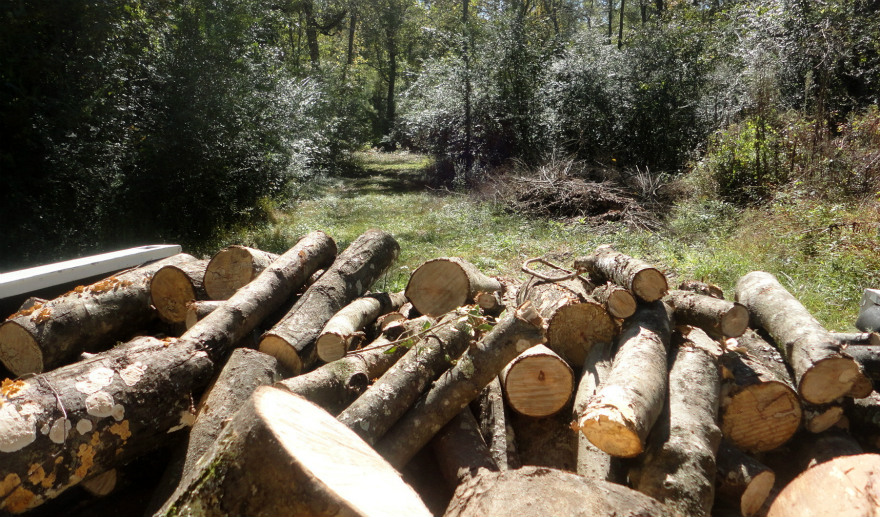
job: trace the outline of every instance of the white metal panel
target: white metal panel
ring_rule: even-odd
[[[83,279],[106,274],[139,265],[151,261],[168,257],[181,252],[181,245],[149,245],[79,258],[0,274],[0,299],[30,292],[57,285],[71,283]]]

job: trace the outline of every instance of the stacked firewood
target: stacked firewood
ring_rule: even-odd
[[[460,257],[429,260],[414,271],[404,293],[368,292],[395,262],[400,246],[389,233],[371,229],[338,255],[335,242],[321,231],[307,235],[281,256],[241,246],[225,248],[208,261],[181,255],[115,275],[52,300],[32,300],[0,325],[0,359],[12,375],[0,385],[0,514],[117,513],[133,500],[144,515],[625,515],[807,515],[818,514],[874,515],[880,501],[879,456],[870,453],[880,446],[880,397],[871,384],[880,373],[877,334],[838,334],[827,332],[771,274],[756,271],[740,278],[733,303],[714,285],[692,281],[670,291],[666,274],[654,266],[604,246],[563,269],[539,258],[526,262],[524,283],[487,276]]]

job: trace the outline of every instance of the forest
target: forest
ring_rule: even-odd
[[[880,190],[880,3],[876,0],[629,0],[181,0],[68,0],[13,0],[0,6],[5,27],[0,35],[0,222],[0,270],[159,240],[198,247],[229,228],[262,222],[276,206],[294,209],[311,183],[350,167],[354,152],[366,149],[403,150],[433,155],[429,182],[461,192],[473,191],[512,167],[532,171],[550,163],[568,163],[587,173],[622,178],[622,184],[668,185],[664,211],[681,196],[712,200],[733,208],[760,205],[783,191],[795,197],[850,202],[875,201]]]

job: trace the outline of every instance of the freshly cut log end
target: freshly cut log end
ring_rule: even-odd
[[[553,415],[562,409],[570,399],[574,386],[574,375],[571,367],[561,358],[544,345],[537,345],[524,352],[510,363],[502,373],[501,378],[507,400],[511,408],[521,414],[538,418]]]
[[[546,331],[548,347],[563,357],[569,364],[582,365],[590,349],[596,342],[611,342],[618,334],[618,327],[605,309],[599,304],[593,301],[562,306],[548,322]]]
[[[0,359],[11,372],[42,372],[44,368],[42,351],[33,335],[18,323],[9,319],[0,326]]]
[[[804,426],[809,432],[816,433],[820,433],[829,429],[838,423],[843,416],[844,412],[843,407],[838,404],[830,404],[826,405],[814,406],[808,405],[804,407]]]
[[[675,308],[675,318],[677,323],[699,327],[716,337],[720,335],[726,337],[739,337],[746,331],[749,321],[749,313],[745,306],[737,303],[685,290],[671,290],[664,300],[669,303]]]
[[[406,297],[421,314],[437,317],[469,302],[479,292],[487,293],[501,291],[503,287],[500,282],[484,275],[473,265],[459,258],[439,258],[426,262],[414,271],[406,288]]]
[[[799,387],[799,393],[804,400],[815,403],[827,403],[834,399],[827,400],[831,393],[836,393],[840,396],[845,395],[851,391],[853,385],[858,379],[861,373],[858,364],[854,360],[848,357],[830,357],[814,363],[814,367],[803,375]]]
[[[117,482],[117,469],[111,469],[97,476],[83,481],[81,485],[84,489],[92,495],[98,497],[103,497],[109,495],[115,489]]]
[[[574,267],[578,270],[588,272],[593,282],[602,282],[609,280],[632,291],[637,297],[647,302],[651,302],[661,299],[668,289],[668,283],[665,275],[657,269],[643,261],[613,250],[609,245],[601,246],[592,254],[575,260]]]
[[[741,504],[740,508],[742,513],[746,517],[754,515],[760,510],[769,496],[775,482],[776,477],[773,471],[767,470],[756,475],[747,486],[741,498]]]
[[[732,396],[722,412],[721,425],[723,434],[741,449],[753,452],[769,451],[778,447],[787,442],[795,433],[801,424],[802,410],[797,396],[791,388],[782,382],[770,381],[746,387]]]
[[[251,281],[279,256],[267,252],[242,246],[230,246],[220,251],[210,260],[205,271],[204,282],[205,289],[209,298],[215,300],[224,300],[229,298],[239,289]]]
[[[319,359],[326,363],[334,361],[343,357],[350,348],[353,340],[358,338],[355,336],[346,336],[335,333],[326,333],[319,336],[316,342],[316,348]]]
[[[582,433],[598,448],[614,457],[629,458],[637,456],[644,451],[644,445],[637,433],[633,431],[632,426],[616,407],[607,407],[591,410],[587,416],[581,418],[579,425]]]
[[[732,307],[721,316],[721,334],[727,337],[737,337],[743,334],[748,327],[749,319],[749,314],[747,309],[742,305],[738,303],[734,303]]]
[[[165,266],[155,273],[150,282],[150,291],[152,304],[156,307],[160,317],[165,321],[173,323],[185,322],[187,314],[187,307],[190,302],[204,297],[203,278],[207,261],[198,261],[191,263]]]
[[[594,289],[591,294],[594,298],[605,306],[609,314],[616,318],[625,319],[631,316],[635,312],[637,305],[635,297],[627,290],[609,282]]]
[[[863,454],[861,455],[840,457],[807,470],[786,486],[775,499],[768,513],[768,517],[816,517],[833,515],[839,517],[867,517],[877,515],[877,501],[880,501],[880,454]]]
[[[259,351],[273,356],[286,368],[296,376],[303,370],[303,362],[300,357],[295,348],[290,345],[287,340],[272,334],[266,334],[261,339],[259,345]]]
[[[764,505],[775,483],[776,475],[770,468],[726,442],[722,442],[717,455],[717,478],[716,499],[727,501],[734,506],[738,506],[742,515],[748,517],[756,514]]]
[[[179,499],[164,509],[164,515],[305,515],[318,516],[345,515],[375,517],[391,515],[430,516],[429,512],[416,493],[400,478],[399,474],[366,443],[325,411],[300,397],[275,388],[260,387],[229,425],[206,456],[202,470]]]
[[[657,269],[649,268],[641,271],[633,278],[632,285],[632,291],[642,299],[649,302],[661,299],[666,293],[668,289],[668,283],[665,275]]]

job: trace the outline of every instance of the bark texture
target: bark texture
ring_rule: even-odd
[[[592,443],[605,452],[617,457],[633,457],[643,452],[647,436],[663,409],[667,390],[667,353],[671,331],[670,313],[660,301],[640,306],[619,338],[619,348],[608,376],[578,419],[579,428]]]
[[[576,259],[573,266],[578,270],[587,272],[593,282],[597,284],[610,281],[629,290],[640,299],[647,302],[651,302],[661,299],[668,289],[668,283],[665,275],[658,269],[643,261],[613,250],[610,246],[600,246],[595,252],[587,256]]]
[[[575,473],[577,469],[577,446],[578,434],[571,428],[571,409],[574,403],[571,401],[558,412],[550,416],[539,418],[522,415],[514,412],[510,415],[510,423],[515,441],[518,457],[523,465],[542,466]]]
[[[405,414],[431,382],[438,378],[467,347],[471,336],[471,329],[466,311],[450,313],[437,324],[437,328],[421,336],[400,359],[363,394],[338,416],[338,420],[351,429],[369,444],[374,444]]]
[[[718,286],[710,283],[694,280],[686,280],[680,284],[679,288],[680,290],[691,291],[700,294],[714,297],[720,299],[724,299],[724,294],[722,289]]]
[[[367,295],[356,300],[344,307],[331,318],[324,327],[316,341],[316,352],[321,360],[325,362],[330,362],[341,358],[350,350],[354,349],[364,338],[364,329],[380,316],[399,309],[405,300],[403,293],[376,293]]]
[[[804,428],[811,433],[820,433],[829,429],[837,424],[843,416],[844,412],[842,401],[827,404],[815,405],[807,403],[803,405]]]
[[[574,387],[574,374],[572,368],[558,355],[544,345],[537,345],[525,351],[508,364],[501,373],[500,377],[506,399],[510,407],[522,415],[538,418],[550,416],[560,411],[570,400]]]
[[[260,250],[242,246],[233,245],[223,249],[214,255],[206,267],[204,275],[204,286],[209,298],[215,300],[225,300],[232,296],[237,290],[247,284],[255,278],[279,256]]]
[[[749,314],[747,309],[741,304],[685,290],[672,290],[667,294],[665,301],[674,307],[674,314],[677,324],[688,325],[699,327],[714,337],[739,337],[747,329],[749,321]]]
[[[842,345],[847,346],[869,346],[880,347],[880,333],[874,332],[842,333],[833,332],[831,334],[834,339]]]
[[[721,346],[697,327],[679,327],[677,343],[671,353],[672,364],[669,374],[669,393],[665,411],[651,435],[649,446],[637,468],[630,472],[630,480],[633,487],[665,504],[673,514],[689,517],[709,516],[713,504],[716,472],[715,458],[721,439],[721,430],[716,426],[721,384],[721,376],[718,361]]]
[[[571,365],[582,365],[590,349],[596,342],[607,342],[613,340],[618,331],[617,325],[602,305],[590,296],[583,281],[576,279],[559,282],[549,282],[532,277],[520,288],[517,303],[531,302],[545,322],[546,345]]]
[[[880,346],[866,345],[862,346],[847,346],[843,351],[850,356],[862,367],[864,374],[874,381],[880,380]]]
[[[861,455],[840,457],[809,469],[785,487],[774,501],[768,512],[768,517],[806,517],[834,515],[840,517],[871,517],[877,514],[877,502],[880,498],[880,454],[863,454]]]
[[[524,467],[517,470],[498,472],[483,470],[459,486],[443,517],[534,517],[559,516],[586,517],[615,515],[620,516],[658,517],[671,515],[664,506],[655,500],[636,491],[620,485],[581,477],[577,475],[543,467]],[[530,497],[523,494],[541,494],[541,497]]]
[[[262,337],[259,349],[278,358],[283,365],[295,374],[311,367],[317,360],[315,342],[321,330],[331,317],[346,305],[364,293],[395,261],[399,252],[399,245],[391,235],[379,230],[369,230],[356,239],[300,298],[283,318]]]
[[[723,355],[722,362],[725,372],[722,400],[721,428],[726,438],[736,446],[746,451],[755,452],[772,450],[787,442],[800,427],[802,416],[802,406],[789,373],[778,350],[754,331],[749,330],[736,340],[736,344]]]
[[[160,317],[166,322],[175,323],[186,322],[187,304],[192,301],[205,299],[207,295],[204,288],[203,281],[208,260],[199,260],[197,261],[174,265],[167,265],[157,271],[153,276],[150,282],[150,291],[152,304],[157,310]]]
[[[187,329],[191,328],[196,323],[212,312],[225,302],[222,300],[193,300],[187,304],[186,308],[185,325]]]
[[[772,274],[756,271],[743,276],[737,283],[736,299],[748,308],[754,321],[767,331],[781,349],[786,360],[793,370],[799,394],[805,401],[815,404],[827,403],[847,394],[859,375],[858,367],[854,360],[841,353],[841,346],[777,280]]]
[[[500,282],[483,274],[475,265],[455,256],[427,261],[414,271],[407,285],[405,292],[407,298],[421,314],[437,317],[466,304],[474,302],[478,293],[492,293],[502,291],[503,287]]]
[[[476,473],[478,469],[482,468],[495,471],[499,470],[493,459],[490,451],[480,432],[478,424],[470,409],[466,407],[439,431],[430,442],[433,451],[443,477],[452,488],[456,487],[471,475]]]
[[[606,283],[597,287],[591,292],[591,296],[604,306],[610,315],[616,318],[623,319],[630,317],[635,312],[637,303],[635,297],[626,289],[610,282]]]
[[[515,439],[503,399],[503,391],[497,376],[486,386],[472,405],[480,425],[480,430],[489,448],[493,459],[499,470],[509,470],[519,468],[521,464],[516,448]]]
[[[385,516],[390,514],[425,516],[431,515],[414,491],[404,483],[395,470],[359,438],[324,411],[298,396],[270,387],[260,387],[236,415],[199,464],[198,469],[187,481],[186,488],[156,515],[194,516],[246,515],[255,516],[298,515],[323,516]]]
[[[721,444],[716,459],[716,496],[739,510],[743,517],[749,517],[756,514],[764,504],[773,488],[776,477],[771,469],[745,453],[725,440]]]
[[[0,360],[16,376],[43,372],[74,361],[83,353],[104,350],[120,339],[126,339],[156,318],[156,311],[151,307],[149,284],[153,275],[164,266],[195,261],[194,256],[179,254],[154,263],[114,275],[85,287],[81,286],[55,299],[35,304],[30,308],[12,315],[0,325]]]
[[[450,420],[479,395],[481,391],[496,377],[507,363],[528,348],[543,340],[540,316],[527,304],[511,312],[475,345],[471,346],[458,360],[454,367],[447,371],[433,386],[389,431],[376,445],[376,449],[393,465],[401,467],[439,431]]]

